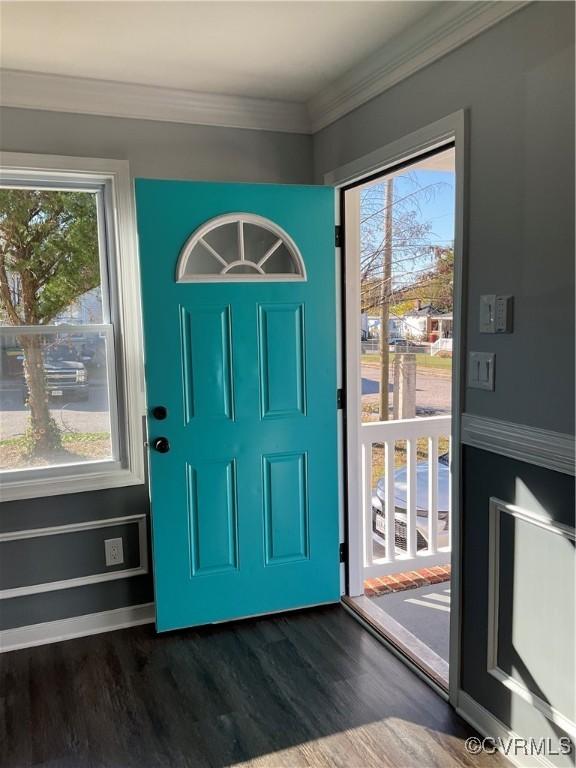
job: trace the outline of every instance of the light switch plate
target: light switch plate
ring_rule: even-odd
[[[496,298],[495,294],[480,295],[480,303],[479,326],[480,333],[495,333],[495,324]]]
[[[470,352],[468,362],[468,387],[494,391],[495,353]]]
[[[513,297],[509,295],[486,294],[480,296],[479,313],[479,331],[484,334],[507,333],[511,333],[513,324]]]

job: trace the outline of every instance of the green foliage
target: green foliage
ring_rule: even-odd
[[[54,419],[48,418],[41,428],[35,427],[31,422],[27,428],[23,438],[23,446],[24,448],[23,455],[28,458],[32,458],[38,454],[38,445],[49,446],[50,452],[60,452],[62,448],[61,434]]]
[[[0,281],[3,289],[0,294],[0,310],[3,321],[12,324],[47,324],[68,307],[81,295],[99,285],[100,279],[99,268],[96,196],[85,192],[58,191],[41,189],[0,189]],[[9,280],[18,281],[18,290],[7,291]]]
[[[393,314],[400,316],[413,309],[414,301],[419,300],[423,306],[432,306],[436,312],[451,312],[453,307],[453,288],[454,254],[453,248],[437,248],[435,252],[436,259],[434,265],[428,270],[419,275],[415,281],[396,293],[392,300]]]
[[[17,327],[21,325],[47,325],[85,293],[100,284],[96,196],[92,193],[28,188],[0,188],[0,323]],[[50,455],[62,449],[60,434],[55,421],[51,418],[45,394],[45,384],[42,354],[37,343],[21,340],[23,348],[30,409],[30,425],[24,437],[25,449],[28,456]]]

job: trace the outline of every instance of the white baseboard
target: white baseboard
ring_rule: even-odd
[[[96,613],[0,631],[0,653],[101,633],[154,622],[155,618],[154,602]]]
[[[505,743],[510,739],[521,738],[517,733],[513,731],[477,702],[468,694],[459,689],[456,710],[459,715],[471,725],[484,737],[495,739],[502,739]],[[515,755],[511,752],[506,755],[500,750],[504,757],[519,768],[553,768],[553,764],[545,757],[536,755],[528,756],[523,754]]]

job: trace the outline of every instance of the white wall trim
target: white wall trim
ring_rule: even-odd
[[[93,521],[84,521],[60,525],[50,526],[32,529],[26,529],[0,532],[0,542],[9,541],[20,540],[45,536],[50,536],[79,531],[91,530],[99,528],[126,524],[147,519],[143,512],[142,514],[130,515],[111,518],[105,518]]]
[[[453,419],[451,432],[452,444],[452,479],[451,483],[453,546],[451,554],[452,578],[452,602],[450,635],[450,699],[453,703],[459,689],[460,661],[460,518],[461,500],[460,477],[460,431],[461,395],[464,385],[462,364],[464,339],[462,331],[465,298],[463,288],[466,255],[464,251],[466,216],[465,182],[467,147],[467,116],[464,109],[447,116],[363,157],[334,170],[324,177],[324,183],[337,187],[337,195],[352,195],[346,202],[347,217],[353,216],[344,225],[346,274],[345,281],[346,353],[346,418],[348,529],[348,594],[357,595],[363,593],[363,543],[359,518],[362,509],[359,499],[361,484],[359,458],[360,445],[359,424],[360,402],[360,379],[358,365],[360,335],[359,290],[359,274],[357,269],[358,255],[357,211],[353,210],[353,189],[345,193],[346,186],[376,172],[382,172],[404,160],[410,160],[427,151],[454,143],[456,180],[455,198],[454,331],[454,354],[452,384]]]
[[[486,417],[466,413],[462,415],[462,442],[467,445],[569,475],[575,475],[575,438],[571,435]]]
[[[20,470],[5,477],[0,490],[0,501],[32,498],[141,484],[145,482],[143,417],[145,412],[144,375],[140,294],[140,281],[136,239],[136,224],[133,189],[128,162],[123,160],[15,153],[0,151],[0,166],[4,180],[13,179],[40,180],[44,183],[48,182],[103,185],[107,201],[108,242],[110,261],[108,268],[113,274],[114,293],[117,304],[118,340],[124,341],[116,356],[121,360],[122,379],[119,386],[124,415],[119,423],[125,446],[123,465],[103,467],[102,463],[69,465],[65,468],[53,467]]]
[[[500,568],[500,519],[503,512],[557,535],[563,536],[573,542],[576,541],[576,533],[574,528],[554,521],[531,511],[503,501],[491,496],[489,504],[489,570],[487,633],[487,672],[513,693],[519,696],[545,717],[564,731],[575,740],[576,736],[576,724],[551,705],[509,674],[498,665],[498,631]]]
[[[514,754],[514,739],[522,740],[522,738],[477,702],[463,690],[459,690],[456,707],[457,713],[484,737],[494,739],[495,745],[499,750],[511,763],[519,768],[541,768],[539,767],[551,768],[552,764],[549,760],[542,756],[536,755],[524,755],[521,748],[519,756]],[[507,752],[506,747],[510,747]]]
[[[101,528],[130,524],[138,524],[139,565],[134,568],[127,568],[106,572],[101,572],[84,576],[17,587],[0,590],[0,600],[49,592],[143,575],[149,573],[148,550],[147,519],[145,514],[111,518],[94,521],[74,523],[65,525],[0,533],[0,543],[10,541],[24,540],[32,538],[61,535],[81,531],[95,530]]]
[[[85,78],[4,69],[0,71],[2,106],[169,122],[297,133],[310,133],[310,123],[305,104],[266,99],[225,95]]]
[[[92,635],[155,622],[155,612],[154,603],[148,603],[96,613],[0,631],[0,653]]]
[[[383,47],[338,79],[308,102],[313,132],[318,131],[470,40],[525,6],[527,2],[503,2],[446,3],[443,8],[435,9],[415,24],[405,33]]]

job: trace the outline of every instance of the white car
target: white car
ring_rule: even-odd
[[[449,500],[450,478],[449,457],[447,453],[438,457],[438,490],[437,495],[438,533],[436,546],[440,548],[450,546],[449,515]],[[428,547],[428,461],[421,461],[416,464],[416,532],[418,551]],[[407,512],[407,467],[397,469],[394,474],[395,528],[395,546],[398,553],[406,552]],[[373,526],[373,536],[376,542],[385,545],[385,480],[383,476],[378,482],[372,498]]]

